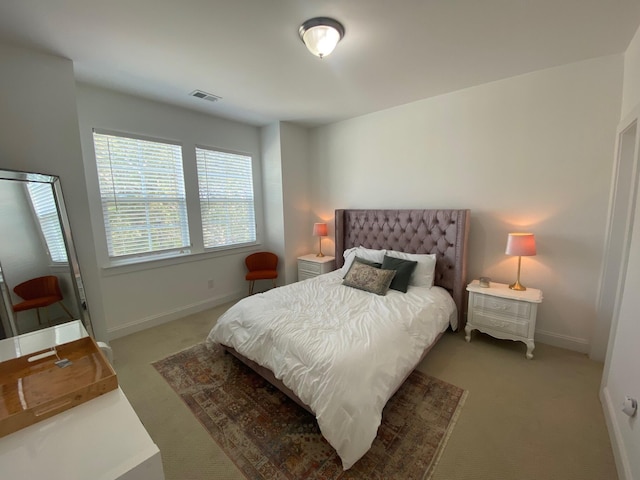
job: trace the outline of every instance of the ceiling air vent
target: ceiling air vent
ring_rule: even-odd
[[[222,97],[217,96],[200,90],[195,90],[189,94],[191,95],[191,96],[213,102],[220,100]]]

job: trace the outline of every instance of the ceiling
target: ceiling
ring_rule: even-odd
[[[308,125],[317,125],[357,116],[483,83],[590,58],[624,52],[640,23],[640,0],[107,0],[3,0],[0,4],[0,40],[72,59],[77,80],[256,125],[263,125],[279,120]],[[300,23],[314,16],[330,16],[342,22],[347,33],[331,55],[322,60],[308,53],[297,34]],[[223,98],[214,103],[188,96],[196,88]]]

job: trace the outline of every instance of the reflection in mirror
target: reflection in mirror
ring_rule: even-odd
[[[92,332],[84,291],[62,194],[59,178],[55,176],[13,171],[0,171],[0,289],[0,338],[21,334],[80,318],[88,332]]]

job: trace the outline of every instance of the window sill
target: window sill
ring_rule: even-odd
[[[171,256],[149,258],[131,259],[117,263],[111,263],[102,267],[102,272],[103,276],[111,276],[131,273],[182,264],[194,262],[231,255],[235,255],[254,252],[261,248],[259,243],[235,247],[220,248],[203,252],[178,254]]]

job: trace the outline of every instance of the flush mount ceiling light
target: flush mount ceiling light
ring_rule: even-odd
[[[310,52],[318,57],[322,58],[330,54],[344,35],[345,31],[343,25],[337,21],[333,19],[325,17],[316,17],[306,21],[299,27],[299,35],[301,39],[305,44]]]

